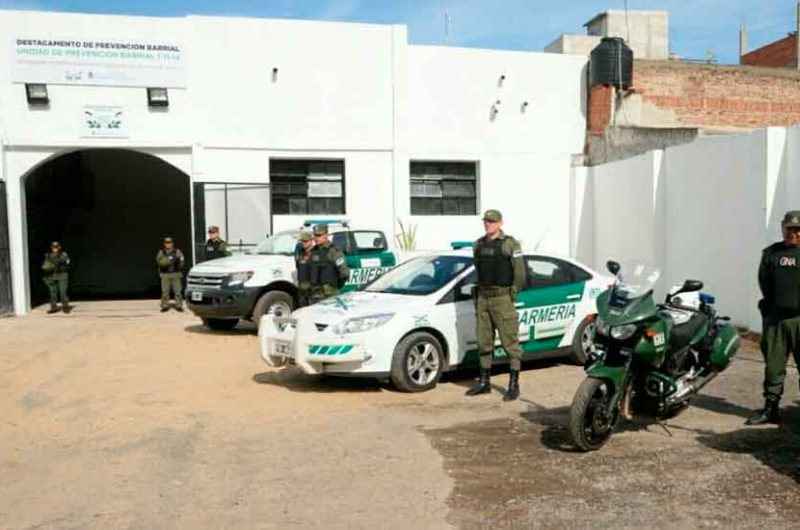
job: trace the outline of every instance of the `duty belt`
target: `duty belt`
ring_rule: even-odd
[[[513,294],[513,287],[488,287],[478,286],[478,292],[479,296],[488,298],[506,295]]]

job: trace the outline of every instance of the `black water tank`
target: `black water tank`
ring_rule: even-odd
[[[613,85],[627,90],[632,84],[633,66],[633,51],[627,45],[621,37],[603,37],[599,45],[592,50],[590,57],[591,85]]]

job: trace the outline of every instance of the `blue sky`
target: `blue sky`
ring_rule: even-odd
[[[406,24],[411,43],[436,44],[443,42],[445,9],[451,14],[450,45],[539,51],[562,32],[581,33],[583,23],[599,12],[609,9],[623,9],[625,0],[269,0],[193,0],[0,0],[0,8],[30,9],[158,16],[178,16],[191,14],[318,19],[341,21]],[[672,50],[687,58],[703,58],[709,50],[723,63],[738,63],[738,27],[744,22],[749,28],[751,49],[782,37],[795,26],[795,0],[628,0],[629,9],[661,9],[670,12],[670,40]]]

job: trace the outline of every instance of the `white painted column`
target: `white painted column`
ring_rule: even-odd
[[[29,283],[27,275],[28,266],[27,251],[27,229],[25,219],[25,209],[23,184],[19,175],[10,175],[6,174],[6,183],[8,214],[12,286],[14,309],[15,313],[20,316],[26,314],[30,309]]]

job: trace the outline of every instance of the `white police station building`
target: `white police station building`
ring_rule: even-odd
[[[564,55],[409,45],[405,26],[216,17],[148,18],[2,10],[0,17],[0,244],[0,306],[21,315],[43,300],[39,263],[51,240],[60,240],[74,261],[70,286],[76,298],[140,296],[158,290],[154,257],[163,235],[172,235],[190,259],[205,236],[205,226],[215,223],[234,248],[252,246],[269,233],[298,225],[308,217],[348,218],[353,225],[378,228],[393,236],[399,232],[398,221],[416,226],[418,249],[444,248],[453,240],[473,239],[481,234],[480,212],[488,207],[503,210],[508,230],[528,244],[569,255],[575,229],[570,209],[572,159],[583,150],[585,127],[585,57]]]

